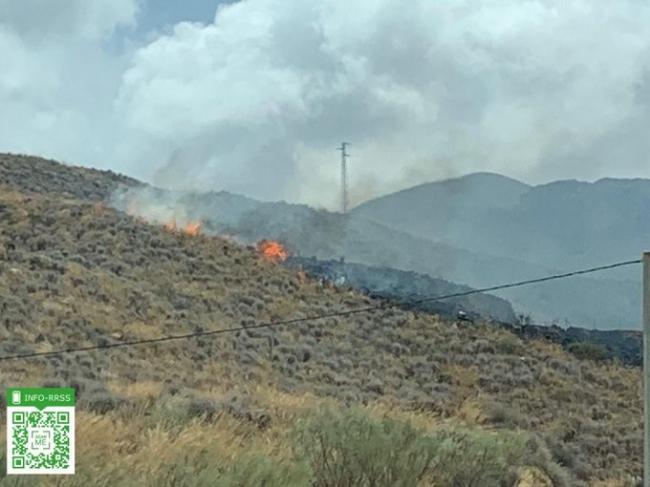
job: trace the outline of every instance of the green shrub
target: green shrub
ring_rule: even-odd
[[[311,475],[308,466],[302,462],[290,463],[282,463],[261,455],[251,455],[240,458],[237,462],[230,465],[219,475],[213,477],[204,475],[206,486],[223,487],[257,486],[272,487],[298,487],[309,486]]]
[[[561,468],[553,463],[547,450],[524,434],[504,431],[495,432],[460,429],[441,429],[432,434],[421,433],[409,424],[385,418],[372,420],[362,410],[353,409],[340,413],[324,410],[312,414],[298,422],[296,429],[296,452],[299,459],[304,460],[311,466],[313,478],[312,485],[319,487],[366,487],[434,485],[464,487],[513,486],[522,466],[536,466],[552,477],[558,486],[569,485]]]
[[[522,346],[521,342],[518,338],[511,334],[506,334],[495,342],[495,347],[496,351],[500,354],[513,355],[517,355],[521,354],[522,350]]]
[[[288,463],[280,462],[259,454],[252,454],[243,456],[230,463],[219,464],[218,459],[203,454],[200,459],[190,459],[186,462],[170,465],[156,476],[151,485],[172,485],[180,487],[245,487],[252,486],[275,487],[305,487],[310,485],[310,475],[309,468],[301,463]]]
[[[496,425],[500,425],[507,428],[512,429],[522,428],[525,429],[530,427],[530,423],[528,419],[524,414],[520,413],[518,409],[499,402],[491,401],[486,405],[485,410],[486,418],[489,423]]]
[[[433,475],[437,485],[471,487],[514,485],[517,477],[517,467],[522,466],[525,454],[525,440],[523,436],[518,434],[495,433],[476,430],[464,430],[456,429],[439,431],[435,435],[435,439],[439,446],[433,470]]]
[[[584,342],[577,342],[571,344],[567,347],[568,351],[578,357],[576,358],[597,361],[602,361],[612,358],[611,354],[607,348],[600,344]]]
[[[437,445],[432,438],[420,434],[410,425],[385,418],[380,420],[372,420],[362,411],[353,409],[340,414],[327,410],[323,410],[300,421],[296,427],[296,447],[299,457],[305,458],[311,466],[314,479],[312,484],[317,487],[358,486],[396,487],[416,485],[427,475],[437,452]]]

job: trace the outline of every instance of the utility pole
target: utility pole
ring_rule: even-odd
[[[650,487],[650,252],[644,252],[643,255],[643,421],[643,487]]]
[[[346,215],[348,208],[348,191],[347,168],[347,159],[349,158],[349,154],[347,152],[347,148],[350,144],[346,142],[342,142],[342,146],[336,149],[341,151],[341,185],[342,207],[342,213]]]

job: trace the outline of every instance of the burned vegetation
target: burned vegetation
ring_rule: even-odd
[[[4,385],[73,385],[79,392],[77,475],[63,484],[119,483],[206,485],[217,476],[229,482],[222,485],[248,485],[260,478],[268,485],[340,485],[321,462],[325,454],[343,455],[353,443],[368,461],[390,458],[379,446],[403,440],[405,455],[396,457],[395,472],[422,472],[404,485],[500,485],[521,478],[541,478],[539,485],[579,485],[602,480],[603,485],[631,485],[641,474],[642,429],[641,376],[639,369],[581,359],[544,340],[524,341],[510,332],[486,324],[444,321],[427,314],[390,307],[378,311],[335,316],[338,311],[371,307],[377,302],[355,291],[314,279],[265,257],[259,248],[240,246],[217,236],[195,235],[144,222],[106,206],[100,194],[122,180],[117,176],[66,167],[41,160],[2,156],[0,170],[0,358],[80,347],[99,347],[92,351],[1,361],[0,378]],[[240,327],[239,331],[154,344],[103,349],[107,345],[158,337]],[[265,328],[254,325],[325,314],[328,318]],[[364,478],[363,461],[347,465],[346,478]],[[24,181],[30,172],[60,174],[30,185]],[[323,432],[322,452],[308,439],[315,430]],[[104,180],[90,196],[76,187]],[[378,477],[373,485],[392,485],[389,477]],[[484,460],[467,464],[469,457]]]

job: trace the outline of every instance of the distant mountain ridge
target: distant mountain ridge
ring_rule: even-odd
[[[536,186],[530,186],[507,177],[489,173],[477,173],[455,179],[422,185],[367,201],[354,209],[353,213],[414,235],[483,253],[504,256],[526,256],[525,260],[553,267],[595,265],[606,261],[637,256],[650,242],[650,179],[601,179],[592,183],[573,180],[557,181]]]
[[[355,208],[353,214],[423,238],[476,252],[526,261],[530,265],[537,265],[558,270],[571,270],[637,258],[643,250],[650,247],[650,180],[605,178],[592,183],[573,180],[558,181],[532,187],[506,177],[493,174],[479,173],[455,179],[422,185],[368,201]],[[604,293],[605,304],[594,302],[593,307],[604,306],[630,308],[623,319],[632,325],[639,323],[638,297],[640,293],[638,268],[633,267],[607,273],[594,274],[589,277],[601,282],[599,291],[579,286],[561,285],[570,298],[585,304],[583,296]],[[502,295],[523,303],[519,291]],[[589,317],[585,314],[581,326],[589,326]],[[602,320],[594,319],[591,324],[598,326]],[[547,293],[540,287],[540,297]]]
[[[399,230],[405,231],[413,235],[457,245],[466,235],[461,233],[449,234],[455,230],[454,221],[458,218],[471,218],[473,214],[495,211],[515,205],[519,198],[531,188],[518,181],[491,173],[478,173],[455,179],[423,184],[366,202],[355,208],[352,213],[357,216],[371,219]],[[459,245],[469,249],[469,245]]]

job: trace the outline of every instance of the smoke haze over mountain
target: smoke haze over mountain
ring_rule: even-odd
[[[0,0],[0,104],[0,150],[33,153],[121,171],[168,188],[231,190],[263,199],[284,199],[331,207],[336,204],[338,175],[335,147],[344,139],[352,143],[351,175],[353,196],[358,201],[420,182],[478,170],[498,171],[532,183],[561,178],[595,179],[604,176],[650,176],[647,164],[648,138],[640,135],[648,124],[650,92],[648,62],[650,7],[636,0],[599,4],[585,0],[398,2],[392,0],[303,2],[271,0],[246,0],[230,4],[194,0],[191,14],[177,15],[167,1],[156,11],[152,1],[45,2]]]
[[[628,235],[623,232],[625,225],[618,225],[621,205],[611,203],[624,200],[630,185],[620,179],[599,203],[587,228],[579,225],[580,212],[566,202],[577,199],[572,191],[557,191],[546,198],[534,197],[523,220],[508,213],[522,192],[537,194],[544,187],[531,188],[516,181],[492,174],[476,174],[462,178],[418,187],[371,201],[346,215],[281,202],[269,203],[226,192],[178,193],[150,187],[133,187],[114,193],[111,203],[117,208],[156,224],[201,222],[204,233],[225,236],[238,242],[251,244],[267,238],[280,241],[292,255],[330,260],[344,258],[348,262],[421,273],[477,288],[543,277],[584,267],[635,258],[647,232],[645,224]],[[637,267],[623,269],[500,291],[495,294],[510,301],[517,312],[529,315],[537,322],[547,324],[554,322],[589,328],[610,329],[638,329],[641,293]],[[650,183],[646,180],[632,200],[643,201]],[[566,214],[559,220],[553,200],[565,202]],[[584,240],[602,240],[609,231],[611,235],[602,244],[584,245]],[[568,239],[556,233],[565,227]],[[583,240],[573,240],[577,232],[585,235]],[[559,186],[572,187],[566,182],[557,182]],[[583,209],[581,194],[577,207]],[[603,211],[609,204],[611,211]]]

